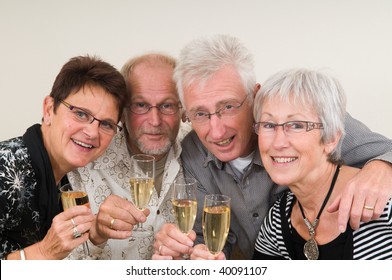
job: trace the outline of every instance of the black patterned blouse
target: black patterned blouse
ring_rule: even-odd
[[[26,247],[39,241],[43,238],[40,233],[42,225],[39,212],[38,201],[37,183],[34,170],[32,166],[31,157],[28,152],[27,148],[23,141],[22,137],[17,137],[6,141],[0,142],[0,242],[1,246],[0,251],[0,258],[4,257],[11,252]]]

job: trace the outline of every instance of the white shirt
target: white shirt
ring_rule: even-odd
[[[113,139],[105,153],[99,158],[85,167],[76,170],[68,174],[69,181],[76,190],[81,183],[85,186],[89,197],[91,208],[93,213],[98,213],[99,207],[108,196],[112,194],[131,200],[130,183],[130,156],[127,148],[126,139],[123,132],[119,132]],[[159,196],[155,188],[148,206],[150,213],[143,227],[152,229],[156,233],[164,223],[174,223],[171,200],[172,184],[177,177],[183,175],[180,159],[181,149],[181,142],[183,138],[192,128],[187,124],[182,123],[175,143],[168,154],[164,170],[160,195]],[[131,236],[129,239],[121,240],[110,239],[105,243],[99,246],[95,246],[89,241],[89,249],[94,258],[101,259],[130,259],[137,260],[150,259],[154,251],[153,247],[154,237],[150,236],[142,238],[136,238]],[[78,258],[79,252],[82,252],[81,245],[66,258],[71,259]]]

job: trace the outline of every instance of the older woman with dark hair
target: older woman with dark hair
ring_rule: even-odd
[[[390,199],[379,219],[369,222],[361,222],[359,229],[353,230],[348,224],[345,232],[341,233],[338,226],[338,214],[325,211],[335,198],[341,195],[348,181],[358,173],[359,169],[345,165],[340,161],[341,143],[344,136],[344,130],[346,98],[339,82],[329,74],[323,72],[304,69],[293,69],[275,74],[266,81],[256,96],[254,105],[255,131],[258,135],[259,151],[265,168],[273,181],[279,185],[288,186],[289,190],[282,195],[271,208],[262,225],[255,246],[254,259],[392,259],[392,204]],[[363,211],[373,212],[374,208],[374,201],[366,201]]]
[[[69,171],[83,166],[99,157],[105,150],[114,136],[121,128],[118,124],[124,107],[128,101],[125,82],[121,74],[111,65],[95,57],[81,56],[70,59],[62,68],[56,78],[49,96],[44,98],[42,124],[36,124],[27,129],[24,135],[0,143],[0,258],[5,259],[63,259],[76,247],[86,241],[93,230],[94,216],[87,206],[76,206],[63,211],[59,201],[59,187]],[[75,225],[81,234],[79,238],[73,235]]]

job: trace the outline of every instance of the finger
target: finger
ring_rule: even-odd
[[[378,198],[375,204],[374,208],[373,215],[372,219],[379,219],[381,215],[384,211],[385,206],[386,206],[388,201],[390,198],[386,196],[384,197],[382,197]]]
[[[182,255],[181,251],[176,250],[172,250],[172,248],[164,245],[160,245],[157,251],[159,255],[164,256],[178,257]]]
[[[178,243],[182,248],[186,248],[193,247],[194,243],[192,239],[187,235],[180,231],[178,227],[177,226],[173,224],[173,225],[167,233],[167,235],[169,238],[165,240],[164,244],[169,246],[171,242],[175,241],[175,243]],[[165,243],[168,242],[168,244]]]
[[[374,212],[375,208],[374,205],[376,205],[376,201],[370,202],[367,198],[363,208],[362,214],[361,221],[365,222],[369,222],[373,217]]]
[[[123,222],[120,220],[111,218],[109,222],[102,223],[98,223],[98,230],[99,228],[100,235],[102,235],[106,238],[118,239],[122,239],[129,238],[132,234],[132,228],[133,226]]]
[[[111,218],[115,218],[116,220],[120,220],[129,225],[134,225],[140,222],[145,222],[147,216],[143,212],[139,210],[130,202],[124,199],[115,197],[117,198],[110,201],[106,201],[100,206],[99,214],[105,219],[111,220]],[[105,223],[103,220],[103,224]]]
[[[173,257],[169,256],[166,256],[160,255],[156,252],[155,252],[152,257],[152,260],[173,260]]]
[[[92,215],[92,213],[91,209],[86,206],[82,205],[77,205],[79,206],[74,206],[67,209],[62,212],[57,216],[61,217],[64,220],[69,220],[74,217],[77,216],[81,216],[85,215],[87,216]]]
[[[340,197],[339,195],[327,208],[326,210],[330,213],[333,213],[339,211]]]
[[[353,191],[350,187],[346,187],[342,194],[340,195],[338,210],[339,208],[338,217],[338,223],[339,231],[343,233],[346,230],[347,224],[350,218],[350,213],[354,195],[353,196]]]
[[[197,248],[194,248],[194,249],[191,255],[191,259],[194,260],[214,260],[215,258],[215,256],[210,253],[207,248],[208,247],[201,247]]]

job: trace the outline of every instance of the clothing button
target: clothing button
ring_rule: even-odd
[[[253,215],[251,215],[255,218],[258,218],[259,216],[259,214],[257,213],[253,213]]]
[[[160,210],[158,208],[157,213],[158,216],[160,214]]]

